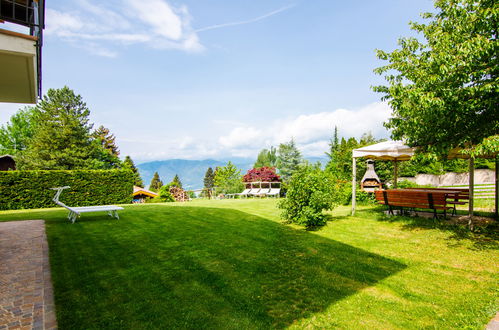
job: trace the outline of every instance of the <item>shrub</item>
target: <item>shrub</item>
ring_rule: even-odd
[[[330,174],[323,171],[317,166],[306,166],[302,166],[294,173],[289,182],[286,198],[279,202],[278,207],[283,210],[281,214],[282,218],[290,222],[304,225],[308,228],[310,227],[324,225],[326,221],[322,210],[331,210],[338,202],[338,196],[339,182],[333,178]]]
[[[175,202],[175,200],[173,196],[170,192],[170,188],[173,186],[169,184],[167,185],[165,185],[160,188],[159,197],[159,199],[163,202]]]
[[[47,171],[42,170],[38,171],[6,171],[0,172],[0,210],[17,209],[46,208],[56,206],[52,200],[55,192],[49,188],[67,186],[71,187],[62,193],[60,200],[69,206],[83,206],[130,203],[132,199],[133,185],[133,173],[129,170],[51,170]]]

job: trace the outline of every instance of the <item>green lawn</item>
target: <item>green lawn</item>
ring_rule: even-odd
[[[66,212],[59,209],[0,212],[0,221],[31,219],[46,219],[58,322],[61,329],[127,328],[132,329],[167,328],[219,328],[234,329],[304,327],[359,329],[458,328],[482,329],[499,308],[499,251],[497,233],[471,234],[453,227],[440,226],[430,219],[404,218],[387,218],[377,209],[362,208],[354,217],[348,217],[349,207],[341,207],[334,211],[327,226],[315,231],[308,231],[296,226],[284,225],[280,222],[274,200],[197,201],[183,204],[153,204],[126,206],[119,221],[106,216],[86,214],[73,225],[66,220]]]

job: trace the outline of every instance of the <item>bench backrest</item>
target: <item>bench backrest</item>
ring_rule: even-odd
[[[410,190],[382,190],[375,192],[376,200],[382,204],[394,206],[422,208],[437,208],[446,207],[447,203],[445,193],[436,191],[434,192],[426,192]]]
[[[453,199],[460,200],[469,200],[469,189],[465,188],[410,188],[410,190],[430,190],[442,192],[449,191],[457,191],[459,192],[457,196],[450,196],[448,197]]]

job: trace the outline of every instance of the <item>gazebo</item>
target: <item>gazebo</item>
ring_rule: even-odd
[[[376,160],[390,160],[394,162],[394,187],[397,188],[398,166],[398,162],[410,160],[413,155],[414,155],[415,149],[407,146],[401,141],[384,141],[376,144],[353,150],[352,159],[352,215],[355,215],[356,199],[356,162],[357,158],[368,158]]]
[[[398,162],[410,160],[416,149],[406,145],[401,141],[386,141],[380,143],[353,150],[352,159],[352,215],[355,215],[356,199],[356,159],[365,157],[377,160],[390,160],[394,162],[394,188],[397,188],[398,168]],[[469,216],[473,217],[473,210],[474,174],[474,160],[465,154],[461,153],[459,149],[454,149],[449,152],[448,159],[460,158],[463,159],[469,159],[469,190],[470,194],[469,209]],[[480,156],[480,157],[485,158],[496,158],[495,169],[495,217],[498,218],[499,190],[499,176],[498,159],[496,154]]]

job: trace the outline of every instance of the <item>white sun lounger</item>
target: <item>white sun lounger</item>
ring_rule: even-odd
[[[265,194],[268,196],[274,196],[279,197],[280,193],[280,188],[273,188],[269,190],[271,191]]]
[[[77,217],[80,217],[81,213],[96,212],[107,212],[109,216],[119,219],[118,210],[123,210],[123,207],[112,205],[91,206],[79,207],[72,207],[68,206],[61,202],[59,200],[60,195],[64,189],[71,188],[68,186],[61,187],[51,188],[53,190],[57,190],[53,200],[56,204],[61,206],[69,210],[68,219],[73,223],[75,222]]]
[[[249,189],[246,189],[242,192],[240,193],[236,193],[232,195],[239,196],[245,196],[247,197],[251,190],[252,189],[247,188]]]

